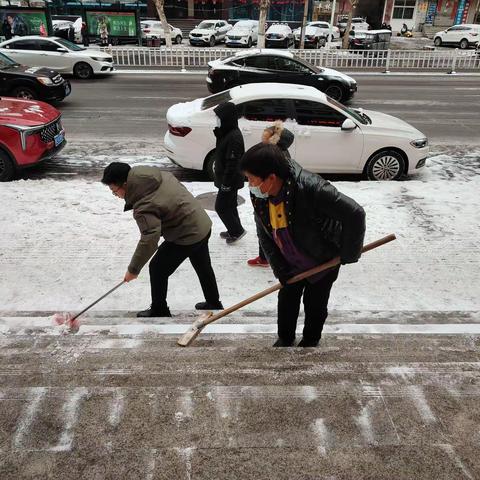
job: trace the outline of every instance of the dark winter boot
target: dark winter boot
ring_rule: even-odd
[[[317,347],[319,343],[319,341],[317,341],[305,339],[301,338],[303,339],[299,342],[297,346],[300,347],[306,348],[313,347]]]
[[[222,239],[226,239],[230,237],[229,233],[227,232],[229,231],[221,231],[219,235]]]
[[[161,310],[157,310],[150,308],[145,310],[138,312],[136,316],[140,318],[159,317],[172,317],[170,310],[168,308]]]
[[[280,338],[273,344],[273,347],[290,347],[294,346],[294,341],[286,341]]]
[[[205,302],[200,302],[195,305],[195,309],[200,310],[223,310],[224,308],[221,302],[219,301],[215,303]]]

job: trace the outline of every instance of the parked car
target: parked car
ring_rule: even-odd
[[[294,44],[294,38],[293,33],[291,29],[288,25],[284,24],[272,24],[267,30],[265,34],[265,47],[279,47],[288,48]]]
[[[199,45],[205,45],[214,46],[215,44],[225,40],[227,33],[232,29],[232,25],[222,20],[204,20],[189,33],[189,41],[192,46]]]
[[[0,95],[21,98],[29,100],[33,100],[37,99],[48,102],[53,102],[62,100],[71,93],[71,84],[55,71],[45,68],[24,66],[15,62],[5,55],[0,52]]]
[[[52,22],[53,32],[54,36],[57,36],[72,41],[72,34],[70,30],[70,25],[74,26],[73,27],[74,33],[73,37],[75,43],[82,43],[82,36],[81,32],[82,24],[82,17],[78,15],[52,15]]]
[[[324,36],[323,32],[320,28],[313,26],[306,26],[305,31],[305,35],[304,44],[305,48],[311,47],[312,48],[319,48],[325,45],[326,41],[326,36]],[[295,40],[295,47],[299,48],[301,41],[301,28],[297,28],[297,29],[293,31]]]
[[[254,20],[239,20],[227,34],[225,42],[226,46],[241,46],[250,48],[252,45],[257,43],[258,39],[258,21]]]
[[[113,72],[113,59],[111,55],[95,49],[89,49],[57,37],[25,36],[27,37],[17,37],[0,43],[0,52],[5,54],[18,63],[33,66],[50,68],[62,73],[72,74],[81,79],[89,79],[95,74]]]
[[[322,31],[322,35],[327,39],[330,32],[330,23],[325,21],[315,21],[307,23],[307,26],[317,27],[318,28]],[[338,27],[336,26],[332,26],[332,41],[333,41],[340,38],[340,31]]]
[[[357,84],[355,80],[345,74],[332,69],[315,67],[296,56],[291,52],[265,49],[253,49],[247,52],[243,52],[222,60],[208,62],[207,87],[212,94],[236,86],[251,83],[273,82],[306,85],[315,87],[335,99],[344,102],[351,98],[357,90]]]
[[[352,30],[369,30],[370,26],[363,17],[353,17],[351,25]],[[348,25],[348,17],[340,17],[337,25],[339,29],[342,38],[345,33],[346,29]]]
[[[161,43],[165,43],[165,37],[163,27],[161,21],[151,20],[141,21],[140,25],[142,33],[142,42],[145,43],[149,39],[160,39]],[[176,44],[181,44],[183,39],[181,30],[169,24],[172,42]]]
[[[64,130],[61,123],[61,115],[59,111],[47,103],[10,98],[0,98],[0,181],[8,181],[14,179],[20,169],[35,165],[42,161],[53,157],[64,147],[66,143]]]
[[[480,24],[463,24],[461,25],[455,25],[445,30],[436,33],[434,37],[434,44],[438,47],[443,45],[448,46],[457,46],[462,49],[466,49],[470,47],[474,47],[479,43],[480,37]]]
[[[164,142],[168,157],[175,163],[185,168],[203,170],[211,176],[215,159],[215,136],[211,133],[216,123],[214,107],[223,102],[230,101],[236,105],[239,113],[239,126],[243,134],[246,149],[260,141],[263,130],[277,120],[282,120],[296,138],[289,151],[298,163],[310,171],[322,173],[366,173],[370,180],[391,180],[416,171],[424,166],[429,151],[427,137],[414,127],[395,117],[379,112],[347,108],[313,87],[273,83],[263,83],[239,86],[208,97],[174,105],[167,111],[168,130],[165,135]]]
[[[382,30],[370,30],[366,31],[354,30],[349,37],[349,49],[370,51],[377,50],[388,50],[390,46],[390,42],[392,34],[391,30],[386,29]]]

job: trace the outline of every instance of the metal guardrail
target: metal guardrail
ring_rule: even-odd
[[[385,72],[394,71],[421,71],[442,70],[448,72],[480,70],[480,56],[472,50],[463,51],[456,49],[450,52],[442,51],[401,50],[368,51],[356,50],[289,50],[294,54],[316,66],[344,69],[377,69]],[[112,54],[116,66],[145,67],[173,67],[184,71],[188,68],[206,68],[209,61],[226,58],[239,51],[227,48],[217,49],[201,48],[131,47],[113,47],[106,50]]]

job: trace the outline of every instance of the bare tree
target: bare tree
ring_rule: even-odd
[[[259,11],[259,18],[258,35],[257,48],[265,48],[265,27],[270,0],[260,0]]]
[[[156,7],[160,20],[162,24],[162,28],[164,33],[166,46],[168,47],[172,47],[171,31],[165,15],[164,8],[165,0],[153,0]]]
[[[351,8],[348,16],[348,20],[343,40],[342,48],[344,49],[348,49],[349,45],[349,41],[352,22],[352,18],[355,10],[358,3],[358,0],[349,0],[350,2]]]

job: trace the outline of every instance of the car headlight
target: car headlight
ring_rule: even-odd
[[[106,59],[101,57],[90,57],[92,60],[102,62],[102,61],[106,61]]]
[[[37,77],[37,80],[44,85],[49,86],[53,85],[55,83],[48,77]]]
[[[424,148],[424,147],[428,146],[428,139],[426,138],[422,138],[410,142],[411,145],[416,148]]]

